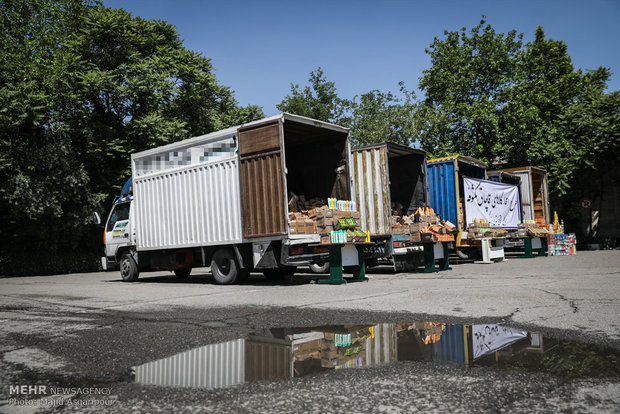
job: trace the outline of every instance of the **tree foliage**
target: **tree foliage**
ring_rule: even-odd
[[[308,80],[310,84],[301,89],[299,84],[291,84],[291,93],[285,97],[282,102],[276,105],[278,110],[303,116],[327,122],[338,123],[346,122],[345,113],[350,105],[349,101],[339,98],[337,92],[334,82],[327,81],[325,74],[320,66],[316,70],[311,72]]]
[[[373,90],[359,96],[359,102],[356,95],[350,105],[351,114],[348,125],[351,129],[354,144],[358,146],[381,142],[390,141],[407,145],[413,145],[416,140],[415,115],[417,106],[415,94],[405,88],[404,82],[399,83],[402,98],[390,92],[382,92],[378,90]]]
[[[70,255],[87,252],[98,257],[100,248],[100,230],[87,225],[92,211],[105,209],[130,172],[130,153],[263,117],[262,110],[256,106],[239,107],[230,89],[217,83],[210,60],[184,48],[174,27],[164,22],[136,18],[126,11],[106,8],[87,0],[30,0],[26,1],[0,0],[0,177],[0,274],[65,271],[85,267]]]
[[[431,57],[431,69],[425,70],[419,86],[427,95],[418,115],[420,140],[424,149],[438,156],[460,153],[482,159],[493,167],[534,165],[548,170],[551,194],[557,198],[566,195],[574,184],[581,159],[589,147],[582,138],[575,136],[576,127],[569,127],[570,123],[580,123],[575,117],[587,102],[607,100],[603,91],[610,74],[604,67],[587,74],[574,68],[564,42],[546,38],[542,27],[537,28],[534,42],[523,44],[521,35],[513,31],[506,34],[498,33],[483,20],[469,32],[464,28],[456,32],[445,32],[445,39],[436,38],[426,51]],[[609,128],[604,132],[599,133],[597,139],[613,147],[614,135]]]
[[[350,100],[339,97],[334,82],[328,81],[323,70],[320,67],[310,73],[309,82],[303,89],[297,84],[291,84],[291,93],[284,98],[280,104],[276,105],[279,110],[328,122],[332,122],[351,128],[353,144],[357,146],[386,141],[392,141],[408,145],[415,142],[414,114],[417,105],[415,94],[407,90],[403,82],[399,83],[400,96],[389,91],[372,90],[359,96],[355,96]]]

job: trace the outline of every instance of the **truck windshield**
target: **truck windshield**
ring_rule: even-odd
[[[117,221],[124,220],[129,220],[129,213],[130,203],[123,203],[115,206],[111,214],[106,227],[106,231],[112,231]]]

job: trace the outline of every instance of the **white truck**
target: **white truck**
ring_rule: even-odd
[[[262,271],[268,278],[294,272],[296,266],[327,261],[327,249],[314,245],[320,242],[319,234],[294,234],[289,227],[288,193],[302,194],[309,198],[325,198],[351,199],[350,141],[349,130],[340,126],[286,113],[137,153],[131,156],[133,189],[126,188],[122,197],[115,201],[105,225],[103,266],[119,265],[122,279],[129,282],[137,280],[141,271],[156,270],[171,270],[180,278],[188,277],[193,267],[210,267],[216,283],[225,284],[239,283],[245,281],[252,270]]]

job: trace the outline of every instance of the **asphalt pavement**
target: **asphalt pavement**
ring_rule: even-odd
[[[124,283],[117,272],[109,272],[0,279],[0,354],[0,412],[70,411],[113,412],[371,412],[453,411],[460,412],[600,411],[616,412],[620,411],[620,386],[617,378],[567,378],[547,372],[538,373],[423,361],[408,361],[355,370],[340,370],[281,381],[267,381],[211,390],[133,384],[130,368],[200,346],[243,338],[256,330],[333,325],[371,325],[380,323],[433,321],[451,324],[498,323],[559,339],[599,345],[616,353],[620,346],[620,332],[617,316],[620,312],[620,251],[579,252],[576,256],[510,260],[494,264],[458,264],[452,270],[433,274],[390,272],[386,266],[369,271],[370,280],[334,286],[316,284],[317,276],[304,272],[304,283],[296,285],[266,281],[261,274],[252,275],[246,285],[215,286],[208,269],[195,269],[189,279],[178,280],[169,272],[143,273],[137,283]],[[77,388],[50,401],[50,395],[18,394],[16,385]],[[84,387],[109,390],[102,398],[77,394]]]

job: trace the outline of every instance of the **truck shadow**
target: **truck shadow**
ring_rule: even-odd
[[[208,268],[195,269],[189,277],[185,278],[177,278],[173,272],[162,274],[162,272],[154,273],[142,273],[136,283],[184,284],[194,285],[205,284],[216,284],[212,275]],[[316,274],[306,270],[302,270],[295,273],[294,277],[287,279],[268,279],[260,272],[253,272],[245,282],[240,285],[259,286],[286,286],[316,283],[320,279],[329,279],[329,273]],[[376,267],[368,268],[366,272],[369,276],[373,274],[380,275],[391,275],[396,274],[391,266],[378,266]],[[344,278],[349,282],[354,282],[351,271],[345,271]],[[124,283],[120,276],[118,279],[106,280],[106,282],[119,283]]]

